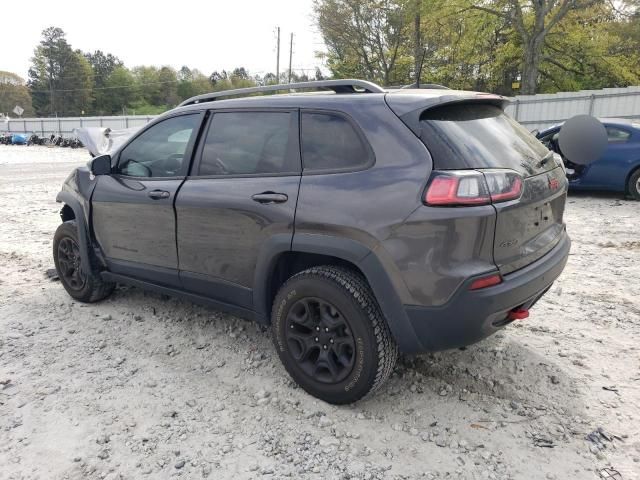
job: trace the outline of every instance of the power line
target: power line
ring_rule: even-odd
[[[171,81],[155,82],[143,83],[139,83],[132,85],[113,86],[105,87],[91,87],[72,89],[55,89],[55,93],[62,92],[87,91],[104,90],[126,88],[135,88],[143,86],[163,84],[176,83],[180,83],[180,80],[169,80]],[[32,93],[49,93],[49,90],[31,90]],[[195,82],[192,80],[190,81],[185,81],[190,83]]]

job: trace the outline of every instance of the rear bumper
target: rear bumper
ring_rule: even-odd
[[[502,284],[470,292],[469,287],[474,278],[468,279],[449,300],[446,304],[436,307],[413,306],[405,305],[405,310],[418,341],[412,343],[419,349],[411,353],[422,351],[434,351],[460,347],[472,344],[493,334],[509,323],[508,312],[517,307],[530,308],[550,287],[563,270],[567,261],[571,243],[565,231],[563,237],[553,249],[544,256],[533,263],[515,272],[504,276]],[[421,350],[417,345],[422,345]]]

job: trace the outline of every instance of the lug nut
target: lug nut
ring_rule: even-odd
[[[329,332],[329,328],[327,327],[325,327],[325,332]]]
[[[316,328],[316,331],[320,331],[320,327],[318,325]]]
[[[334,340],[332,339],[330,339],[330,343],[333,344],[334,342]]]
[[[327,345],[323,345],[323,349],[326,350],[328,348]]]
[[[317,338],[316,336],[314,340],[316,341],[314,342],[316,342],[320,341],[319,340],[318,336]]]

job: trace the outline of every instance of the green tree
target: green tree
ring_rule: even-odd
[[[477,9],[505,19],[513,25],[514,32],[522,48],[522,94],[536,94],[538,87],[540,67],[543,60],[543,50],[547,36],[556,29],[561,21],[572,11],[587,8],[595,4],[598,0],[481,0],[472,3],[471,8]]]
[[[328,50],[327,65],[336,77],[363,77],[387,85],[407,81],[414,59],[404,46],[410,44],[411,28],[411,20],[407,0],[316,0],[314,4],[314,13]]]
[[[32,93],[33,103],[37,113],[41,115],[76,115],[91,108],[93,83],[93,73],[89,63],[80,51],[74,51],[66,40],[62,29],[55,27],[49,27],[42,32],[43,39],[35,49],[31,67],[29,71],[29,87]]]
[[[209,78],[196,69],[191,70],[187,66],[183,66],[178,72],[178,80],[177,93],[180,100],[184,100],[191,97],[209,92],[212,88]]]
[[[130,107],[139,95],[133,74],[123,66],[117,66],[105,80],[102,92],[103,98],[103,106],[105,114],[120,114],[127,111],[128,107]]]
[[[123,68],[123,62],[114,55],[98,50],[92,53],[84,53],[85,57],[91,66],[93,72],[94,84],[94,106],[93,111],[98,114],[112,113],[112,109],[113,103],[110,97],[111,93],[110,89],[106,89],[105,87],[116,68]]]
[[[23,117],[33,116],[35,112],[32,105],[32,101],[30,92],[23,78],[13,73],[5,71],[0,71],[0,113],[8,114],[9,116],[13,116],[12,110],[18,105],[24,109]]]

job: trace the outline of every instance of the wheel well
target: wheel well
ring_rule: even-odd
[[[75,214],[73,210],[69,205],[65,204],[62,208],[60,212],[60,216],[63,222],[64,222],[75,219]]]
[[[284,252],[278,258],[276,264],[269,279],[267,303],[267,312],[271,312],[272,302],[281,286],[292,276],[311,267],[325,265],[341,266],[355,271],[361,274],[366,282],[366,278],[362,272],[355,264],[340,258],[328,255],[317,254],[302,252]]]

